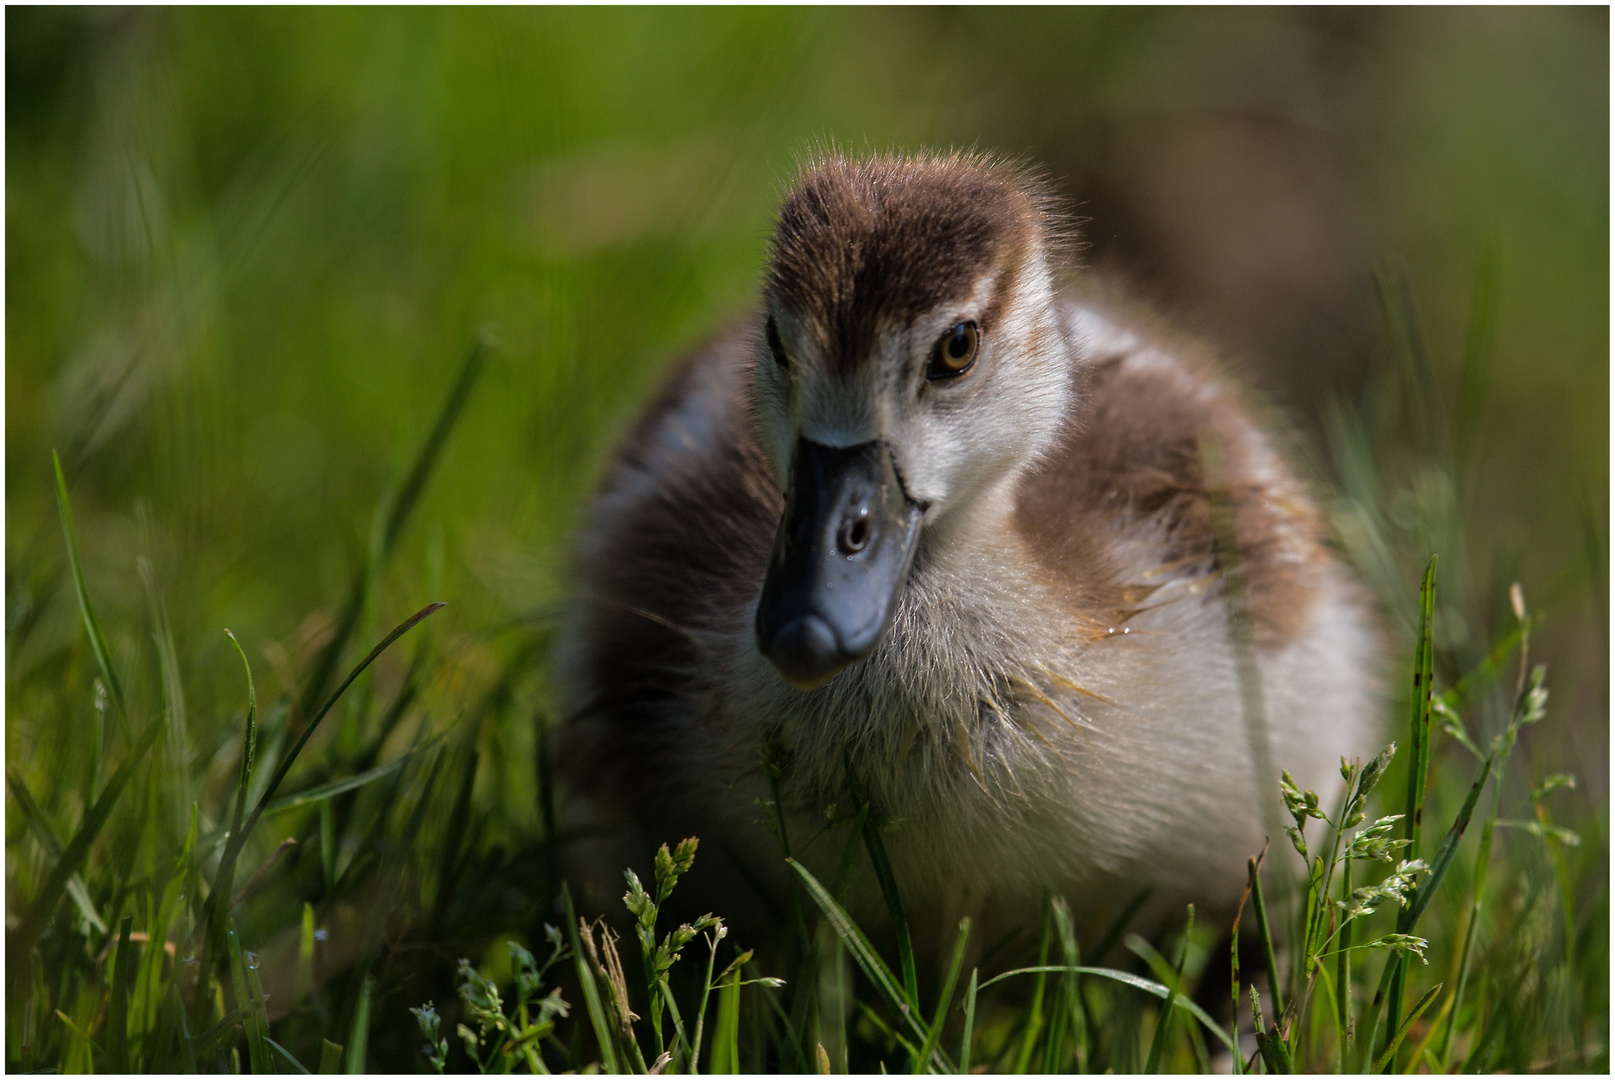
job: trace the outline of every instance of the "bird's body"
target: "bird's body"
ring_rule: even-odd
[[[843,860],[855,798],[847,771],[877,818],[909,916],[940,935],[963,913],[993,934],[1034,918],[1046,892],[1066,896],[1084,927],[1101,924],[1149,885],[1158,911],[1183,900],[1232,906],[1278,801],[1258,770],[1288,768],[1303,786],[1332,792],[1339,759],[1376,750],[1376,637],[1358,590],[1328,549],[1315,505],[1228,385],[1187,348],[1131,323],[1120,308],[1059,293],[1050,266],[1047,218],[1034,188],[1012,172],[964,158],[824,162],[808,173],[783,208],[763,319],[702,348],[676,370],[617,455],[580,541],[579,581],[557,663],[573,779],[601,819],[625,825],[646,846],[699,835],[707,892],[698,903],[758,926],[787,906],[783,844],[827,884]],[[864,921],[885,918],[877,883],[860,858],[850,879],[849,906]]]

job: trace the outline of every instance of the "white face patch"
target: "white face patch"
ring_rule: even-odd
[[[1001,482],[1012,479],[1053,444],[1070,406],[1072,355],[1043,251],[1032,251],[1008,283],[1009,291],[992,311],[996,291],[1004,284],[1001,270],[982,275],[964,297],[940,305],[906,325],[890,324],[877,327],[869,356],[851,365],[819,354],[815,336],[789,311],[773,305],[770,310],[788,361],[782,368],[765,341],[760,343],[753,382],[757,413],[783,489],[793,449],[799,437],[838,448],[882,439],[892,453],[909,495],[927,506],[928,525],[951,514]],[[981,338],[975,362],[963,374],[932,379],[926,375],[939,342],[958,322],[976,322]]]

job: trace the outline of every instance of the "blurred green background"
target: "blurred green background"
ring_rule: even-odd
[[[284,834],[305,840],[241,911],[245,944],[275,956],[309,902],[332,928],[320,980],[353,970],[277,1030],[312,1061],[320,1034],[345,1034],[380,934],[427,945],[437,965],[405,988],[395,964],[371,1052],[396,1068],[418,1067],[405,1005],[444,995],[453,960],[551,920],[553,825],[538,808],[547,627],[568,590],[568,540],[613,443],[678,353],[753,310],[772,210],[798,159],[825,141],[858,150],[976,145],[1037,161],[1085,219],[1084,272],[1114,276],[1217,345],[1286,416],[1344,541],[1404,639],[1425,559],[1443,552],[1437,675],[1448,684],[1512,624],[1505,590],[1514,579],[1546,620],[1531,644],[1550,669],[1551,721],[1531,730],[1511,801],[1554,769],[1578,775],[1553,812],[1584,837],[1574,864],[1588,987],[1606,982],[1608,745],[1609,31],[1607,8],[1357,9],[10,9],[6,10],[6,759],[66,837],[127,742],[93,706],[96,672],[78,616],[50,479],[50,451],[59,450],[72,492],[86,577],[138,721],[170,709],[169,760],[123,802],[85,871],[93,901],[114,919],[130,882],[170,864],[194,790],[206,832],[221,828],[240,750],[245,694],[224,626],[242,640],[265,705],[296,692],[349,595],[385,508],[480,334],[496,347],[347,651],[346,667],[389,626],[431,599],[451,605],[381,662],[310,746],[289,786],[299,788],[397,756],[412,729],[453,729],[463,798],[445,781],[423,838],[403,836],[404,855],[437,862],[436,901],[378,911],[361,868],[401,857],[385,825],[401,787],[377,784],[342,804],[331,842],[308,814],[268,818],[241,865],[263,866]],[[57,1005],[90,1024],[100,1006],[99,935],[81,921],[42,954],[83,972],[8,1022],[8,1060],[19,1067]],[[1387,268],[1412,285],[1435,401],[1415,400],[1374,282]],[[7,802],[7,913],[33,893],[52,859]],[[1510,703],[1502,690],[1473,705],[1477,736],[1498,731]],[[1442,461],[1443,425],[1474,444],[1473,461]],[[397,694],[411,719],[394,729],[370,707]],[[1496,333],[1487,351],[1471,332],[1477,297]],[[288,736],[284,711],[265,728],[270,760]],[[1438,784],[1446,803],[1462,797],[1468,767]],[[1517,859],[1541,869],[1536,842],[1518,831]]]
[[[1497,342],[1468,539],[1479,589],[1508,577],[1575,596],[1549,629],[1590,757],[1603,757],[1606,584],[1587,582],[1587,520],[1608,520],[1608,16],[1604,8],[1393,10],[546,10],[12,9],[7,12],[6,535],[9,694],[78,635],[48,478],[50,448],[60,450],[78,506],[89,581],[112,626],[141,627],[146,605],[132,559],[148,556],[170,611],[193,697],[235,679],[219,627],[232,626],[254,654],[340,602],[367,542],[376,499],[404,466],[477,334],[487,328],[499,345],[384,587],[389,611],[447,598],[446,625],[465,635],[549,609],[566,593],[566,542],[605,453],[673,356],[752,309],[772,206],[799,155],[823,139],[851,149],[975,145],[1041,162],[1087,219],[1084,264],[1126,277],[1184,324],[1207,331],[1291,417],[1309,447],[1326,397],[1358,394],[1385,337],[1370,275],[1384,262],[1408,269],[1441,385],[1455,387],[1478,257],[1493,245],[1502,266]]]
[[[1471,495],[1462,497],[1457,588],[1498,621],[1448,611],[1443,647],[1472,661],[1501,626],[1511,579],[1550,614],[1534,648],[1551,666],[1556,721],[1533,755],[1579,773],[1574,820],[1607,818],[1609,230],[1609,10],[1590,8],[1360,10],[990,9],[6,9],[6,479],[7,759],[48,792],[88,718],[90,678],[50,482],[50,450],[59,450],[73,494],[86,572],[118,663],[136,685],[158,682],[141,558],[172,623],[193,751],[221,792],[235,760],[242,677],[221,628],[242,638],[266,702],[292,686],[368,550],[378,501],[397,484],[479,333],[497,345],[379,592],[382,629],[430,599],[451,603],[430,628],[446,662],[435,701],[447,719],[511,661],[510,629],[543,625],[568,591],[567,543],[611,445],[677,353],[753,310],[772,209],[797,159],[826,140],[852,150],[978,145],[1038,161],[1086,219],[1083,265],[1121,278],[1183,325],[1205,332],[1284,411],[1325,489],[1337,468],[1322,427],[1330,402],[1356,403],[1387,391],[1373,374],[1391,353],[1373,271],[1398,266],[1413,286],[1444,415],[1454,411],[1479,266],[1497,260],[1496,336]],[[530,711],[514,710],[486,737],[509,751],[478,777],[478,805],[514,834],[535,824]],[[1412,538],[1374,582],[1409,606],[1427,553],[1417,463],[1405,491],[1377,511]],[[1379,434],[1388,457],[1417,441],[1393,429]],[[526,662],[542,697],[541,650]]]

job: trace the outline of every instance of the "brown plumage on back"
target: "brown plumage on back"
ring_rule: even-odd
[[[834,874],[852,813],[849,765],[881,824],[910,917],[940,934],[965,912],[985,921],[983,940],[1032,918],[1046,888],[1065,895],[1089,926],[1150,883],[1162,912],[1189,898],[1214,908],[1235,902],[1277,790],[1256,775],[1220,570],[1237,564],[1254,635],[1271,762],[1324,793],[1339,758],[1374,751],[1376,639],[1357,588],[1329,552],[1314,504],[1230,387],[1188,346],[1141,328],[1116,305],[1061,294],[1056,285],[1055,217],[1042,190],[1014,168],[958,156],[823,161],[807,169],[782,206],[761,310],[751,325],[716,340],[678,367],[614,461],[579,542],[578,586],[556,660],[575,812],[621,842],[577,851],[576,873],[598,872],[605,904],[622,865],[689,834],[705,841],[687,899],[736,919],[759,944],[789,893],[776,812],[798,858],[822,878]],[[849,904],[872,927],[886,917],[871,875],[857,871]],[[1220,551],[1212,504],[1230,506],[1235,552]]]

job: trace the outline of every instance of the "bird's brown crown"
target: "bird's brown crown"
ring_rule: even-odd
[[[814,162],[803,173],[782,203],[775,232],[768,286],[776,302],[794,315],[804,330],[818,338],[822,353],[837,365],[856,365],[868,354],[878,326],[903,325],[940,304],[965,294],[985,273],[996,268],[1011,278],[1030,251],[1049,248],[1050,200],[1039,182],[1019,168],[974,155],[955,154],[944,156],[882,157],[857,160],[832,155]],[[1012,281],[1001,280],[981,321],[987,330]]]

